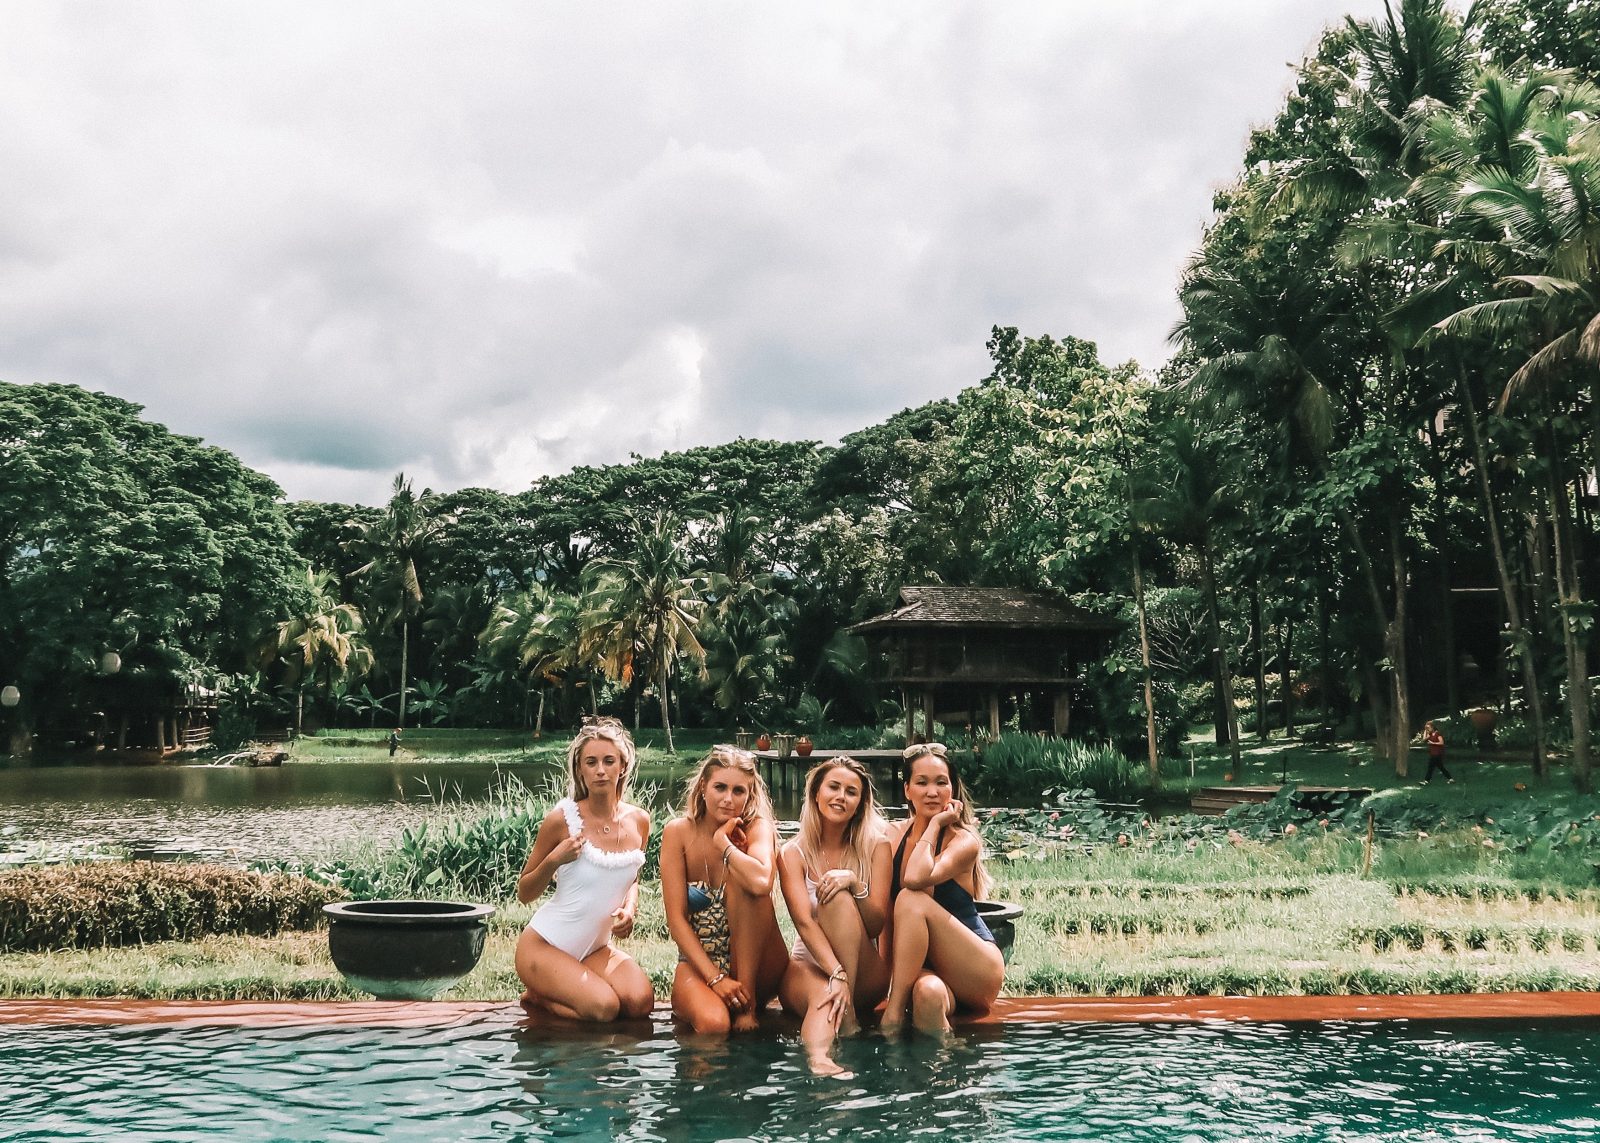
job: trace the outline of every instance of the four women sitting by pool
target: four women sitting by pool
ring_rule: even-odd
[[[1003,958],[974,905],[988,887],[970,804],[946,749],[935,742],[905,751],[907,819],[893,825],[882,820],[866,768],[848,757],[821,761],[806,776],[799,834],[778,852],[773,811],[753,753],[729,746],[714,746],[689,782],[682,810],[662,831],[660,865],[666,925],[680,952],[672,987],[672,1011],[698,1033],[754,1030],[759,1014],[775,996],[802,1021],[801,1037],[816,1072],[838,1072],[828,1055],[833,1039],[859,1030],[861,1015],[884,1003],[881,1027],[892,1034],[909,1022],[928,1032],[948,1031],[954,1010],[988,1011],[1001,990]],[[650,982],[634,962],[610,943],[631,933],[650,822],[647,812],[623,800],[636,757],[629,733],[613,718],[587,724],[569,749],[569,792],[544,821],[518,884],[519,900],[533,901],[554,882],[556,894],[536,912],[519,940],[516,961],[526,1005],[571,1018],[598,1021],[646,1015],[653,1004]],[[789,950],[782,944],[772,894],[779,883],[798,936]]]

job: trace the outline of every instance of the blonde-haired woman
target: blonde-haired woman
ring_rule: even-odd
[[[660,861],[663,903],[670,932],[681,953],[672,990],[673,1011],[699,1033],[755,1030],[758,1013],[777,992],[787,962],[771,898],[775,874],[775,828],[770,800],[752,753],[728,745],[714,746],[690,781],[681,814],[663,829]]]
[[[908,819],[894,836],[891,888],[891,983],[881,1027],[891,1035],[903,1028],[908,1012],[917,1029],[936,1033],[950,1030],[949,1018],[957,1006],[984,1013],[993,1005],[1003,983],[1004,959],[974,904],[990,887],[981,861],[981,844],[964,787],[942,743],[909,746],[905,752]]]
[[[870,776],[860,762],[843,757],[819,762],[807,775],[798,836],[783,847],[778,861],[784,898],[798,933],[780,993],[785,1009],[802,1016],[801,1036],[814,1074],[846,1075],[828,1052],[836,1035],[850,1035],[859,1029],[858,1011],[874,1009],[889,989],[889,971],[874,942],[885,926],[891,876],[891,854],[883,823],[875,804]]]
[[[516,886],[519,901],[535,901],[554,882],[555,894],[534,915],[517,941],[515,964],[525,988],[523,1005],[569,1018],[598,1022],[647,1016],[655,1003],[649,978],[630,957],[613,947],[612,940],[631,934],[637,907],[638,876],[652,823],[646,811],[624,800],[636,759],[632,738],[618,720],[607,718],[588,722],[573,740],[568,750],[568,794],[546,815]]]

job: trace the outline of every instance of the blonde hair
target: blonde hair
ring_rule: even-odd
[[[809,868],[814,867],[814,860],[821,850],[822,836],[822,819],[816,807],[816,799],[823,781],[833,769],[844,768],[859,779],[862,791],[856,811],[844,829],[844,866],[866,883],[870,873],[872,849],[883,829],[883,819],[876,805],[873,784],[866,767],[855,759],[840,756],[818,762],[807,774],[804,785],[805,796],[800,815],[800,827],[797,840],[801,854]]]
[[[630,734],[621,721],[613,717],[606,716],[587,719],[569,746],[567,759],[568,775],[568,797],[574,801],[580,801],[587,797],[589,792],[580,772],[580,761],[583,749],[588,743],[598,740],[607,740],[615,746],[623,761],[623,772],[618,782],[617,799],[620,803],[625,797],[628,783],[636,767],[636,750]]]
[[[968,792],[946,746],[936,741],[908,746],[902,753],[906,783],[909,784],[912,768],[917,760],[930,757],[943,763],[951,780],[952,798],[962,804],[956,827],[969,830],[980,839],[979,851],[974,866],[974,882],[977,898],[984,898],[993,884],[984,866],[982,842]]]
[[[711,773],[717,769],[728,768],[735,769],[750,779],[751,791],[740,820],[748,825],[757,818],[774,819],[774,814],[766,785],[760,774],[754,753],[726,744],[714,745],[700,764],[687,788],[681,811],[682,816],[692,822],[699,822],[707,813],[704,790]]]

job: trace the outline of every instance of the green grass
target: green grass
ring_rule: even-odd
[[[1539,870],[1520,867],[1515,854],[1476,847],[1469,830],[1458,836],[1378,841],[1371,876],[1361,878],[1361,839],[1342,835],[1202,846],[1190,853],[1108,845],[1087,856],[993,863],[997,897],[1025,907],[1007,974],[1007,993],[1109,995],[1447,992],[1600,988],[1600,892],[1591,869],[1568,866]],[[327,959],[325,934],[314,932],[267,938],[217,938],[130,948],[0,955],[0,995],[274,999],[353,997]],[[534,907],[504,900],[492,923],[483,964],[448,995],[457,999],[513,999],[517,992],[513,963],[515,940]],[[666,997],[676,957],[662,914],[657,882],[645,883],[636,933],[624,944]]]

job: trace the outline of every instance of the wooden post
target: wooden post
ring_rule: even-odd
[[[1070,692],[1064,688],[1056,692],[1054,699],[1053,726],[1055,735],[1062,738],[1066,737],[1070,723]]]
[[[930,742],[935,740],[935,696],[933,687],[929,686],[923,693],[923,710],[924,724],[923,731],[924,741]]]
[[[158,750],[164,752],[165,750],[165,716],[158,713],[155,718],[155,723],[156,745]]]
[[[991,690],[989,694],[989,732],[992,739],[997,739],[1000,735],[1001,722],[1000,713],[1000,699],[998,690]]]
[[[908,747],[913,744],[914,732],[914,713],[911,707],[909,691],[906,687],[901,688],[902,707],[905,714],[906,727],[905,744]]]

